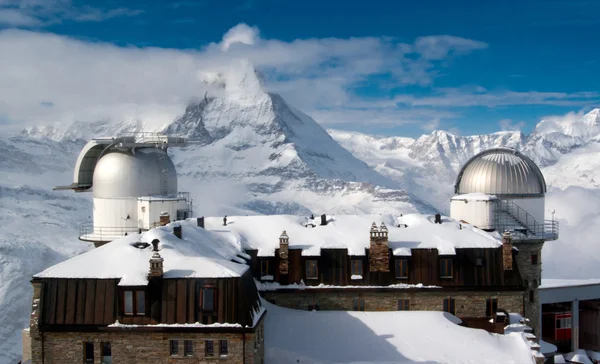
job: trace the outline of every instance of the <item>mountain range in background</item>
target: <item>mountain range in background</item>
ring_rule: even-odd
[[[91,218],[91,195],[51,191],[52,186],[70,184],[76,158],[81,148],[91,137],[115,135],[127,131],[158,131],[186,136],[202,143],[169,152],[178,170],[180,190],[193,193],[195,215],[365,213],[447,212],[455,178],[460,166],[476,153],[492,147],[509,147],[521,150],[540,165],[549,186],[547,201],[548,211],[556,210],[556,216],[561,222],[561,240],[545,244],[544,257],[544,277],[590,277],[597,266],[595,240],[600,234],[600,133],[600,113],[599,109],[563,120],[542,120],[531,135],[514,132],[500,132],[487,135],[457,136],[440,130],[416,139],[397,137],[382,137],[337,130],[325,131],[316,121],[287,103],[281,96],[265,91],[260,78],[251,66],[213,75],[206,79],[212,90],[186,108],[181,117],[172,122],[150,128],[143,121],[76,123],[66,127],[38,126],[23,130],[21,135],[0,136],[0,173],[0,219],[3,227],[0,231],[0,322],[8,323],[0,326],[0,363],[16,361],[20,353],[20,329],[27,327],[31,294],[30,277],[53,264],[90,249],[91,245],[77,241],[78,225]],[[565,267],[565,255],[574,263]]]

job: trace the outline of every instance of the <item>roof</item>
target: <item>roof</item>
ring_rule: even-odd
[[[600,278],[582,279],[554,279],[544,278],[541,285],[540,285],[539,289],[547,289],[569,287],[578,287],[585,286],[600,285]]]
[[[190,220],[171,223],[164,227],[156,228],[141,234],[133,234],[111,242],[51,267],[37,274],[33,278],[77,278],[120,279],[119,285],[124,286],[146,285],[149,268],[149,261],[152,255],[152,244],[142,249],[136,247],[131,244],[138,242],[145,242],[149,243],[154,239],[160,239],[159,252],[164,260],[164,278],[220,278],[239,277],[249,268],[243,259],[238,256],[242,254],[241,247],[232,239],[226,239],[221,234],[210,232],[196,226],[195,221]],[[173,226],[182,225],[182,239],[177,238],[172,232]]]
[[[456,248],[497,248],[502,244],[498,233],[488,233],[467,224],[462,224],[448,217],[442,217],[442,224],[435,224],[433,215],[411,214],[400,217],[389,215],[345,215],[327,216],[328,225],[320,226],[320,218],[310,219],[302,216],[286,215],[252,216],[227,216],[227,226],[223,226],[223,217],[209,217],[205,219],[205,226],[208,230],[249,250],[258,250],[258,256],[274,256],[276,250],[279,246],[279,238],[284,229],[289,237],[289,249],[302,249],[303,256],[319,256],[321,249],[339,249],[348,248],[348,255],[365,256],[365,248],[369,248],[371,224],[375,222],[379,227],[383,223],[387,226],[389,233],[389,245],[395,255],[411,255],[411,249],[437,249],[439,253],[453,255]],[[397,227],[401,224],[407,227]]]
[[[546,194],[546,184],[543,176],[537,165],[529,158],[516,150],[508,148],[494,148],[482,152],[469,159],[459,172],[455,185],[455,194],[481,193],[505,196],[540,196]]]
[[[451,198],[452,201],[494,201],[498,199],[497,196],[476,192],[477,193],[472,193],[456,195]]]

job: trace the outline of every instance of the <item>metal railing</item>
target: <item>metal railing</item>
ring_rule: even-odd
[[[546,220],[539,222],[525,210],[510,200],[497,200],[495,204],[494,219],[494,226],[500,232],[509,231],[513,235],[513,239],[518,240],[542,240],[549,241],[558,239],[559,229],[558,221],[552,220]]]
[[[93,222],[88,222],[80,225],[79,228],[79,239],[85,241],[97,241],[102,242],[114,240],[120,237],[139,232],[141,230],[137,227],[94,227]]]

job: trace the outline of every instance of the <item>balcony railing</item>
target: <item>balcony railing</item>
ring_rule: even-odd
[[[512,201],[504,200],[498,200],[495,205],[494,218],[494,225],[498,232],[510,231],[514,240],[542,240],[549,241],[558,239],[559,229],[559,223],[555,220],[546,220],[539,222],[533,218],[530,214]]]

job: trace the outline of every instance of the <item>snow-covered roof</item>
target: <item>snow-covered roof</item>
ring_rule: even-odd
[[[209,217],[205,219],[205,227],[210,231],[241,245],[244,249],[258,249],[258,256],[274,256],[275,251],[279,246],[279,237],[284,229],[289,237],[289,249],[302,249],[303,256],[319,256],[321,248],[348,248],[348,255],[365,256],[365,248],[369,248],[369,234],[373,221],[379,226],[384,222],[389,232],[389,245],[395,256],[410,255],[412,249],[437,249],[440,254],[454,255],[456,248],[497,248],[502,244],[499,235],[485,232],[470,225],[458,222],[447,217],[442,217],[442,224],[434,224],[434,215],[410,214],[399,217],[388,215],[339,215],[327,217],[328,223],[324,226],[320,225],[321,220],[319,216],[312,220],[306,217],[289,215],[249,216],[229,216],[225,227],[222,217]]]
[[[590,279],[550,279],[544,278],[539,288],[542,289],[547,289],[563,287],[590,286],[588,285],[600,285],[600,278]]]
[[[131,244],[138,242],[150,242],[155,239],[160,239],[159,252],[164,260],[164,278],[216,278],[239,277],[249,268],[240,256],[245,255],[234,239],[227,239],[215,232],[210,232],[196,226],[194,220],[174,222],[164,227],[156,228],[141,234],[133,234],[111,242],[51,267],[37,274],[33,278],[77,278],[120,279],[119,285],[124,286],[144,285],[148,284],[149,261],[152,255],[152,245],[142,248],[138,248]],[[182,239],[177,238],[172,232],[175,225],[182,225]]]
[[[507,363],[521,364],[534,363],[532,351],[522,333],[514,333],[505,335],[491,334],[483,330],[463,327],[458,325],[461,321],[453,315],[437,311],[348,312],[340,311],[305,311],[289,309],[263,302],[268,312],[265,321],[265,361],[283,364],[300,362],[305,363],[468,363],[476,364]]]
[[[572,363],[585,364],[593,364],[589,357],[588,356],[585,350],[581,349],[571,352],[565,355],[564,358],[568,361]]]

